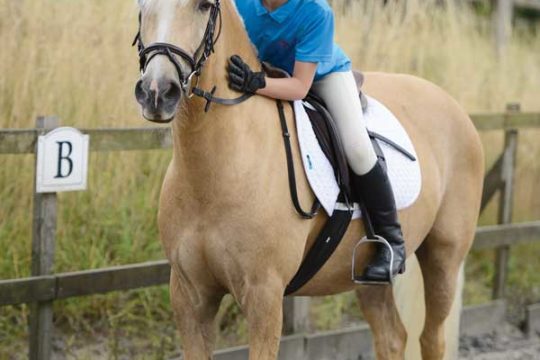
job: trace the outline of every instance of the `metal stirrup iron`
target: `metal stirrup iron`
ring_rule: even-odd
[[[366,235],[358,241],[353,250],[352,258],[351,273],[352,280],[355,284],[366,285],[393,285],[393,275],[394,252],[392,247],[386,239],[380,236],[375,234],[373,226],[368,213],[367,209],[362,201],[359,201],[359,205],[361,209],[363,222],[364,224]],[[370,281],[362,278],[362,275],[356,274],[356,253],[359,246],[368,243],[373,243],[382,245],[387,247],[390,252],[390,260],[388,268],[388,281]]]
[[[384,285],[393,284],[392,268],[394,260],[394,252],[391,246],[388,241],[384,238],[378,235],[374,235],[376,238],[369,238],[365,236],[358,242],[354,248],[352,258],[352,280],[355,284],[368,285]],[[374,243],[381,244],[385,246],[389,249],[390,253],[390,261],[388,271],[388,281],[370,281],[362,279],[362,276],[355,273],[356,256],[356,252],[359,246],[367,243]]]

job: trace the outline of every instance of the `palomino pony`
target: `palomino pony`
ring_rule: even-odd
[[[143,74],[136,88],[136,95],[146,119],[159,122],[172,120],[173,156],[163,183],[158,218],[162,245],[172,268],[170,283],[171,300],[187,360],[211,359],[215,339],[214,318],[224,295],[231,292],[247,317],[251,360],[276,359],[282,327],[282,301],[285,288],[296,272],[326,217],[323,213],[310,221],[301,219],[295,212],[290,199],[284,151],[275,101],[261,96],[255,96],[234,106],[212,103],[208,110],[200,88],[209,91],[215,86],[217,93],[205,97],[237,98],[239,94],[227,88],[226,59],[237,53],[254,68],[259,68],[257,57],[232,0],[140,0],[141,28],[138,36]],[[445,352],[444,324],[452,306],[460,269],[473,240],[481,198],[483,171],[483,155],[478,134],[466,113],[447,93],[429,82],[407,75],[367,73],[365,92],[383,103],[399,118],[414,142],[421,166],[423,187],[416,204],[400,212],[408,254],[416,254],[422,271],[425,290],[425,323],[419,340],[423,359],[442,359]],[[398,313],[391,286],[355,286],[350,277],[352,249],[363,233],[361,221],[354,221],[334,254],[320,272],[294,295],[312,296],[333,294],[354,290],[374,336],[374,345],[378,359],[400,359],[404,356],[407,333]],[[300,202],[311,205],[313,195],[304,176],[300,174],[298,184]],[[358,273],[365,266],[373,250],[366,245],[366,251],[357,255]],[[297,146],[294,150],[294,161],[298,170],[302,165]],[[288,128],[294,128],[292,109],[287,107]],[[293,146],[298,140],[292,132]]]

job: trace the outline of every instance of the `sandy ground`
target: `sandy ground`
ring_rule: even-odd
[[[540,359],[540,334],[528,336],[515,326],[505,324],[495,331],[489,334],[474,337],[464,336],[460,339],[460,360],[535,360]],[[116,346],[112,346],[106,338],[95,337],[87,340],[83,346],[75,346],[75,348],[66,345],[65,338],[58,336],[55,341],[53,359],[85,359],[99,360],[112,359],[179,359],[170,353],[146,353],[141,349],[129,351],[134,348],[130,343],[141,339],[125,339]],[[369,355],[361,358],[372,359],[373,357]],[[121,351],[115,354],[114,348]]]
[[[540,359],[540,338],[536,335],[528,336],[517,328],[507,324],[490,334],[479,337],[462,337],[460,340],[460,360],[470,359],[481,360],[517,360]]]

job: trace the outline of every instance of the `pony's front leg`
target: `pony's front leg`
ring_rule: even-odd
[[[188,281],[183,281],[172,268],[170,282],[170,291],[171,303],[180,335],[182,344],[184,360],[211,360],[216,336],[215,331],[214,320],[220,304],[223,294],[210,289],[206,289],[200,284],[193,284]]]
[[[277,359],[282,328],[282,307],[284,288],[283,281],[276,276],[263,279],[259,279],[255,282],[248,282],[244,289],[241,300],[241,304],[243,311],[247,318],[249,334],[249,360],[273,360]]]

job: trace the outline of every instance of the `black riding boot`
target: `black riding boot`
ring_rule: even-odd
[[[404,242],[400,224],[398,219],[394,196],[386,170],[378,160],[376,164],[366,175],[354,176],[354,185],[357,195],[360,196],[368,211],[374,230],[375,234],[380,236],[387,240],[393,249],[394,259],[392,266],[392,277],[405,271],[405,259],[406,259]],[[391,254],[387,246],[381,244],[377,244],[377,250],[372,260],[366,268],[360,280],[367,283],[372,282],[376,283],[389,281],[388,269],[391,258]]]

